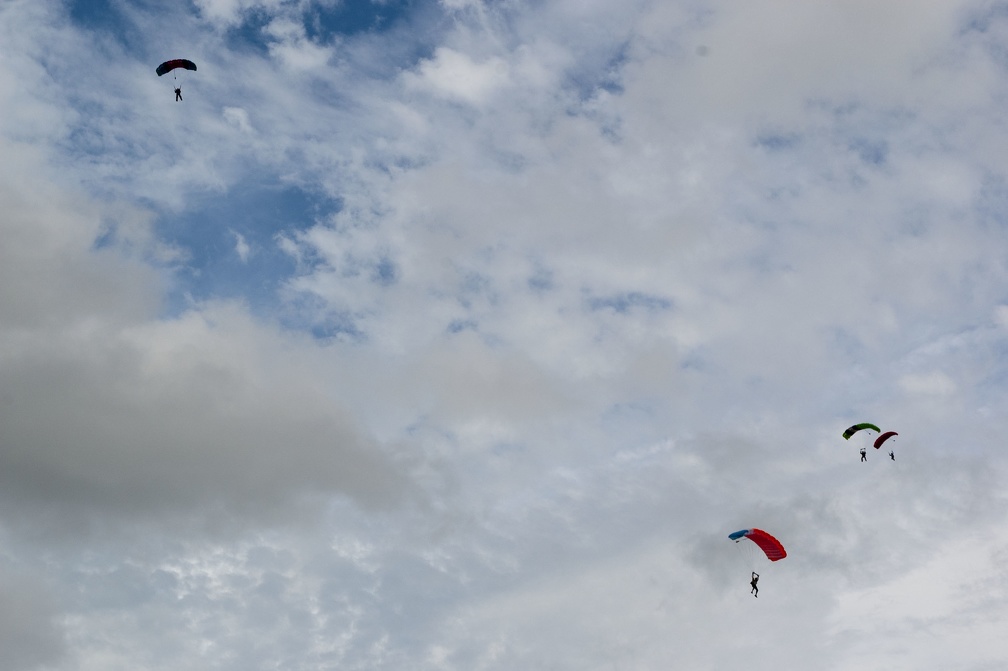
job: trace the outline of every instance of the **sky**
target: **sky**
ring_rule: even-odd
[[[644,670],[651,669],[1001,669],[1008,665],[1008,451],[1008,4],[991,0],[796,1],[772,0],[210,0],[0,0],[0,571],[0,667],[12,671]],[[789,556],[773,564],[728,533],[763,528],[783,542]],[[899,434],[877,451],[864,432],[844,441],[843,429],[861,421]],[[188,57],[199,69],[156,76],[157,64]],[[750,571],[761,574],[758,599],[750,593]]]

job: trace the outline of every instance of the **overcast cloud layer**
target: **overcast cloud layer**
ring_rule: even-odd
[[[0,572],[0,667],[13,671],[681,669],[991,669],[1008,667],[1008,500],[1008,125],[1008,4],[984,0],[802,3],[791,1],[197,0],[171,8],[145,0],[0,1]],[[780,563],[748,558],[726,536],[748,526],[770,530],[790,552]],[[841,432],[863,420],[900,433],[881,450]],[[157,63],[182,56],[200,69],[156,77]],[[758,600],[747,585],[753,568],[762,575]]]

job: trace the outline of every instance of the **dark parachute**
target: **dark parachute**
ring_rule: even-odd
[[[874,443],[874,448],[878,449],[889,439],[898,435],[898,433],[894,431],[887,431],[879,436]]]
[[[182,68],[187,70],[196,71],[197,67],[192,61],[185,59],[175,59],[171,60],[168,60],[157,67],[156,72],[159,77],[177,68]]]

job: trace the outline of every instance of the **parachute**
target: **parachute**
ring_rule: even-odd
[[[888,431],[881,434],[874,442],[874,448],[879,449],[884,442],[893,437],[898,435],[898,433],[893,431]]]
[[[192,61],[185,59],[172,59],[161,64],[157,67],[156,72],[159,77],[169,72],[178,68],[182,68],[187,70],[196,71],[197,67]]]
[[[881,429],[875,425],[870,423],[860,423],[851,426],[843,432],[844,439],[849,439],[857,432],[865,429],[869,429],[873,430],[877,433],[881,433]]]
[[[787,553],[785,549],[778,539],[761,529],[753,528],[740,530],[729,534],[729,538],[739,543],[743,538],[747,538],[756,544],[765,554],[772,563],[786,557]]]

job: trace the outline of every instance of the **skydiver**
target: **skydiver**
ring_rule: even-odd
[[[752,588],[750,592],[754,594],[754,596],[758,598],[758,588],[757,584],[759,579],[759,575],[753,571],[752,573],[751,584],[750,582]]]
[[[181,87],[177,87],[173,90],[175,90],[176,97],[176,101],[182,101],[181,91]]]
[[[891,459],[891,460],[895,461],[895,459],[893,451],[890,451],[889,455]]]
[[[861,459],[862,463],[866,461],[866,450],[863,446],[860,451]]]

